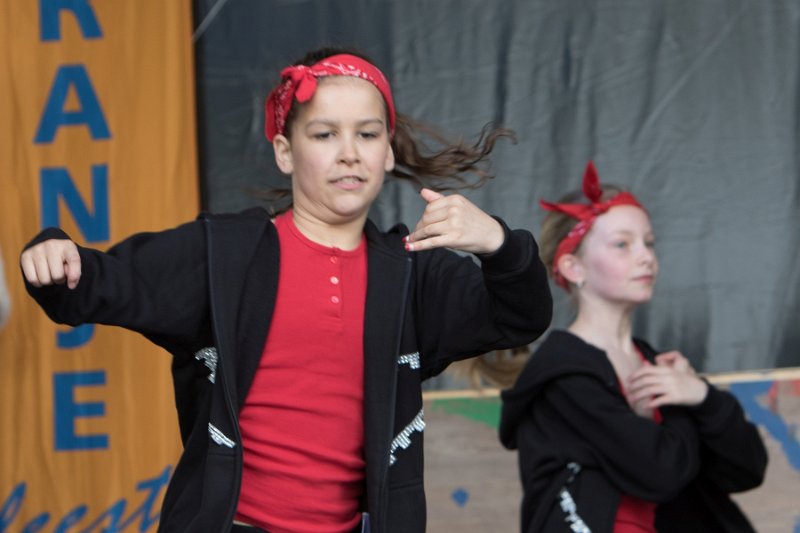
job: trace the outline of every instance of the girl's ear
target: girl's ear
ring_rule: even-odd
[[[579,257],[573,254],[564,254],[559,258],[556,266],[561,275],[572,285],[582,286],[585,280],[585,271],[582,263]]]
[[[273,140],[273,146],[276,163],[281,172],[287,175],[291,175],[293,171],[293,157],[291,149],[291,144],[288,138],[281,134],[277,134]]]
[[[390,143],[389,148],[387,152],[384,168],[386,172],[390,172],[394,169],[395,165],[395,159],[393,150]]]

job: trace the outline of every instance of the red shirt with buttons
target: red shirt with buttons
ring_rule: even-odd
[[[236,520],[274,532],[350,532],[360,520],[359,504],[365,472],[363,453],[363,327],[367,281],[367,248],[365,237],[355,250],[347,251],[318,244],[305,237],[294,224],[291,211],[274,219],[280,241],[281,263],[276,305],[260,365],[239,417],[244,457],[242,485]]]

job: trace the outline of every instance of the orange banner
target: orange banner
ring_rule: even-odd
[[[117,2],[94,0],[4,0],[0,7],[0,244],[13,309],[0,337],[0,532],[149,531],[156,529],[161,500],[180,449],[170,373],[170,356],[137,335],[117,328],[88,325],[73,329],[53,324],[25,293],[17,260],[23,245],[45,226],[61,226],[77,243],[102,249],[131,233],[167,228],[195,217],[198,207],[191,7],[190,0]]]

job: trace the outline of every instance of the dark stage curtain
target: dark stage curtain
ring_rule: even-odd
[[[485,209],[537,234],[543,215],[537,203],[578,187],[586,160],[595,159],[602,180],[630,187],[651,212],[662,270],[655,299],[636,313],[635,332],[661,349],[681,349],[699,369],[712,372],[800,365],[800,188],[798,184],[798,114],[800,62],[800,4],[795,0],[517,0],[427,0],[197,0],[195,12],[201,167],[206,207],[213,211],[232,211],[261,203],[249,191],[285,183],[273,165],[271,148],[263,137],[263,102],[281,67],[308,49],[329,44],[357,46],[374,58],[392,81],[399,110],[436,124],[449,134],[473,137],[487,121],[499,122],[517,131],[519,142],[498,147],[494,163],[497,179],[467,196]],[[410,185],[389,182],[375,207],[373,217],[384,228],[399,221],[413,226],[424,205]],[[571,315],[569,300],[557,290],[555,327],[566,326]]]

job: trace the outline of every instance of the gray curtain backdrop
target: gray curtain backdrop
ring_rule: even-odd
[[[497,0],[199,0],[195,3],[201,162],[205,207],[212,211],[235,211],[262,203],[249,192],[285,183],[274,166],[271,148],[263,136],[263,103],[282,66],[321,45],[354,45],[372,57],[392,81],[398,110],[436,125],[449,135],[472,138],[486,122],[496,121],[517,131],[518,143],[498,146],[494,159],[495,181],[466,195],[484,209],[538,235],[543,213],[537,206],[540,198],[553,200],[579,186],[586,161],[594,158],[602,181],[628,186],[649,209],[656,233],[661,272],[654,301],[638,310],[634,331],[660,349],[681,349],[698,369],[711,372],[800,366],[800,170],[798,166],[798,103],[800,99],[800,3],[796,0]],[[409,184],[388,182],[372,215],[383,228],[401,222],[413,227],[424,203]],[[569,299],[557,288],[554,327],[567,326],[572,315]]]

